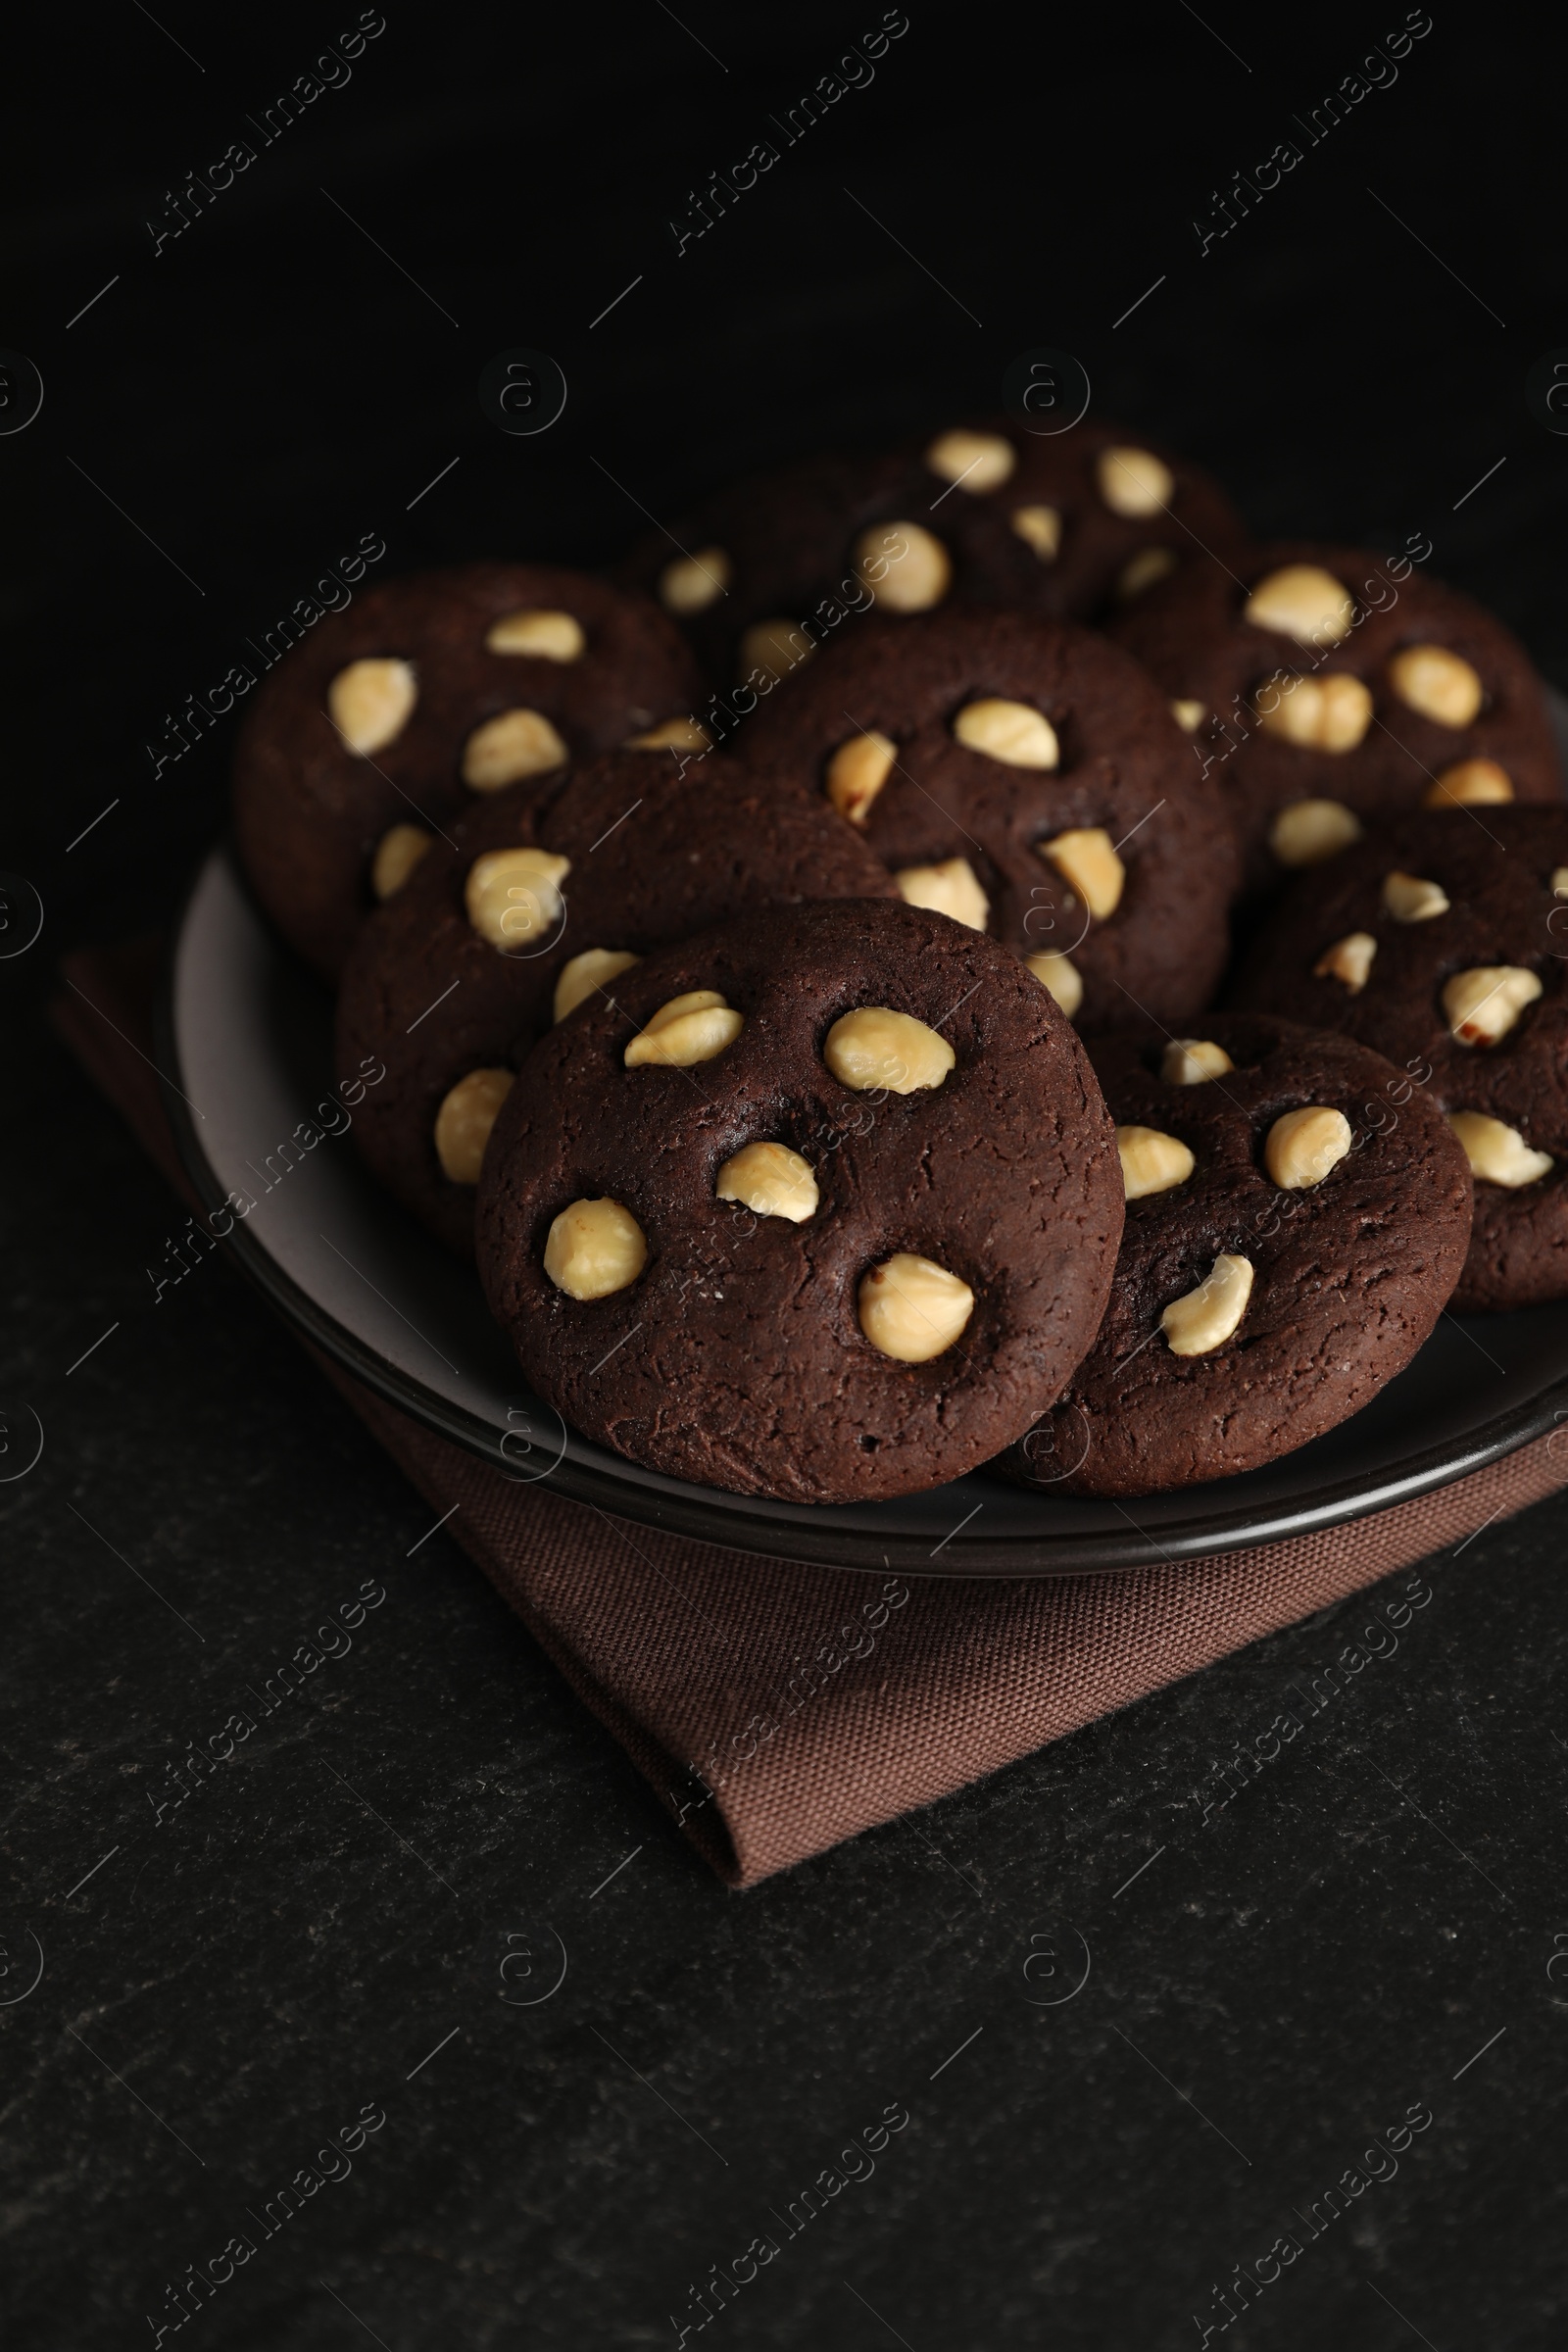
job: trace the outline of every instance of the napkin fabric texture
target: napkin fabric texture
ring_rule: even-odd
[[[1568,1485],[1568,1443],[1546,1436],[1439,1492],[1334,1530],[1170,1566],[1080,1577],[973,1582],[842,1571],[770,1560],[659,1533],[507,1476],[392,1407],[312,1348],[316,1362],[520,1618],[577,1694],[625,1748],[702,1854],[725,1882],[741,1888],[969,1784],[1049,1742],[1303,1618]],[[155,939],[68,956],[54,1015],[64,1038],[176,1188],[193,1200],[163,1107],[151,1016],[164,964]]]

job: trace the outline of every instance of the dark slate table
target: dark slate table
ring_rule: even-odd
[[[220,1257],[153,1304],[153,1278],[184,1214],[42,1021],[60,951],[167,924],[223,811],[224,729],[156,769],[171,720],[368,530],[401,568],[494,550],[593,562],[724,473],[840,437],[891,432],[991,400],[1008,359],[1041,342],[1077,352],[1105,410],[1181,442],[1225,476],[1258,528],[1435,545],[1434,568],[1493,601],[1568,684],[1567,449],[1528,410],[1525,374],[1567,334],[1560,223],[1559,33],[1505,45],[1475,8],[1405,40],[1238,10],[1097,13],[1091,24],[916,5],[877,56],[877,11],[449,11],[220,15],[170,1],[56,19],[10,88],[7,343],[42,371],[43,411],[0,447],[8,518],[5,867],[43,894],[42,938],[0,966],[6,997],[7,1403],[43,1457],[1,1489],[7,1585],[3,1951],[6,2298],[19,2346],[482,2347],[722,2343],[798,2347],[1199,2346],[1537,2347],[1563,2341],[1561,2082],[1568,1988],[1561,1555],[1568,1504],[1546,1504],[1419,1571],[1420,1606],[1356,1682],[1222,1809],[1214,1771],[1369,1621],[1370,1601],[1327,1614],[943,1804],[740,1898],[722,1892],[461,1554],[393,1469]],[[179,1769],[304,1633],[370,1590],[348,1648],[205,1780]],[[554,353],[570,384],[564,416],[537,439],[503,437],[474,398],[483,364],[517,344]],[[767,138],[779,164],[703,228],[702,190]],[[840,92],[808,126],[798,104],[855,44]],[[1286,142],[1301,159],[1261,194],[1256,168]]]

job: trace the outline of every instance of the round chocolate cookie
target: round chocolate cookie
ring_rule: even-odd
[[[867,1500],[931,1487],[975,1468],[1018,1436],[1054,1396],[1097,1329],[1122,1220],[1121,1189],[1110,1126],[1083,1050],[1046,993],[994,943],[940,916],[889,902],[777,908],[659,955],[551,1032],[526,1063],[502,1111],[481,1178],[476,1240],[485,1292],[533,1387],[578,1430],[659,1472],[801,1503]]]
[[[377,1177],[453,1249],[470,1251],[474,1188],[490,1125],[511,1077],[540,1034],[584,995],[618,991],[620,974],[641,956],[755,907],[812,899],[891,895],[891,885],[869,851],[828,811],[798,796],[768,792],[722,758],[616,753],[581,766],[555,788],[510,787],[454,826],[452,846],[438,840],[398,894],[364,924],[344,970],[337,1012],[339,1050],[382,1059],[389,1074],[354,1122],[359,1149]]]
[[[831,651],[751,726],[743,742],[749,765],[829,801],[894,875],[903,896],[986,931],[1025,957],[1085,1033],[1147,1018],[1182,1023],[1210,1002],[1226,959],[1236,851],[1217,786],[1201,777],[1161,697],[1133,660],[1102,638],[1071,625],[998,610],[938,612],[901,625],[876,620]]]
[[[475,798],[519,781],[559,778],[566,762],[644,737],[688,748],[700,740],[690,714],[700,694],[695,664],[671,623],[652,604],[583,574],[547,566],[489,563],[408,576],[369,590],[341,612],[322,619],[265,681],[252,707],[235,755],[234,812],[240,852],[259,898],[289,943],[331,979],[367,911],[401,886],[416,858]]]
[[[1471,1191],[1464,1155],[1437,1106],[1377,1054],[1350,1041],[1258,1014],[1208,1016],[1200,1038],[1171,1041],[1152,1032],[1101,1040],[1091,1054],[1116,1126],[1128,1207],[1109,1306],[1098,1337],[1057,1404],[999,1465],[1024,1484],[1059,1493],[1132,1496],[1255,1469],[1332,1428],[1359,1409],[1409,1361],[1433,1328],[1464,1265]]]
[[[1552,801],[1559,796],[1558,763],[1541,686],[1525,651],[1500,623],[1472,600],[1416,571],[1407,556],[1385,561],[1354,549],[1284,542],[1224,563],[1201,562],[1154,590],[1112,632],[1148,668],[1189,733],[1200,768],[1222,785],[1246,862],[1246,886],[1252,894],[1275,884],[1287,869],[1321,861],[1354,839],[1363,825],[1423,808]]]
[[[1487,808],[1416,815],[1358,842],[1319,871],[1298,878],[1244,961],[1231,987],[1232,1002],[1261,1011],[1287,1009],[1385,1054],[1454,1124],[1475,1174],[1475,1215],[1469,1256],[1454,1305],[1470,1310],[1506,1310],[1568,1295],[1568,809]]]
[[[720,489],[633,552],[621,573],[628,583],[652,591],[679,620],[716,686],[744,680],[750,708],[858,612],[906,615],[949,603],[997,603],[1054,615],[1087,619],[1133,600],[1190,557],[1242,544],[1243,525],[1218,484],[1160,444],[1113,423],[1085,421],[1055,436],[1036,436],[1007,420],[950,426],[879,455],[819,457]],[[714,706],[719,726],[728,705]]]

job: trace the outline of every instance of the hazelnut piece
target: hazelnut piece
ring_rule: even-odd
[[[1346,936],[1326,949],[1311,968],[1314,977],[1331,977],[1339,981],[1350,995],[1358,995],[1365,986],[1377,953],[1378,943],[1374,935],[1366,932],[1356,932]]]
[[[711,545],[694,555],[682,557],[669,563],[659,577],[659,596],[666,610],[683,618],[703,611],[727,591],[732,578],[732,564],[724,549]]]
[[[1103,503],[1114,513],[1125,517],[1147,516],[1168,507],[1175,491],[1174,477],[1162,461],[1152,452],[1135,446],[1104,448],[1096,462],[1097,480]]]
[[[1125,1199],[1130,1200],[1175,1189],[1189,1180],[1196,1164],[1193,1152],[1183,1142],[1159,1130],[1137,1124],[1119,1125],[1115,1132],[1123,1178]]]
[[[548,660],[560,663],[570,663],[581,658],[586,646],[586,637],[580,622],[566,610],[519,610],[498,619],[488,631],[485,642],[488,650],[497,654]]]
[[[574,956],[560,969],[554,993],[553,1019],[558,1023],[591,995],[599,993],[607,982],[637,963],[641,958],[629,952],[591,949]]]
[[[1209,1082],[1231,1071],[1235,1065],[1224,1049],[1215,1042],[1189,1038],[1168,1040],[1161,1056],[1160,1075],[1165,1082],[1184,1086]]]
[[[1513,784],[1506,770],[1496,761],[1484,758],[1475,758],[1454,762],[1440,773],[1424,797],[1423,806],[1430,808],[1507,804],[1515,799]]]
[[[403,821],[394,825],[382,837],[375,851],[370,869],[371,886],[377,901],[383,902],[395,895],[403,886],[434,838],[424,827]]]
[[[1053,997],[1066,1017],[1071,1020],[1081,1006],[1085,990],[1082,976],[1067,955],[1056,952],[1043,952],[1028,956],[1025,960],[1028,969]]]
[[[466,1186],[477,1185],[486,1146],[500,1109],[514,1081],[511,1069],[489,1067],[471,1070],[449,1090],[439,1107],[434,1128],[434,1144],[442,1171],[451,1182]]]
[[[912,1016],[884,1006],[858,1006],[835,1020],[824,1041],[823,1055],[828,1067],[843,1084],[858,1091],[884,1089],[902,1095],[940,1086],[956,1063],[955,1050],[938,1032]]]
[[[867,822],[870,808],[897,760],[897,746],[884,734],[872,728],[857,734],[838,747],[828,762],[825,774],[826,795],[839,813],[852,823],[862,826]]]
[[[1480,676],[1470,663],[1446,648],[1431,643],[1404,647],[1388,664],[1388,676],[1395,693],[1412,710],[1456,731],[1470,725],[1482,707],[1485,694]]]
[[[588,1300],[611,1295],[634,1283],[646,1264],[647,1249],[644,1234],[626,1207],[611,1198],[575,1200],[552,1221],[543,1256],[544,1271],[558,1289],[575,1299]]]
[[[1059,551],[1062,532],[1062,517],[1059,511],[1048,505],[1026,505],[1013,511],[1009,521],[1012,531],[1028,545],[1040,561],[1047,563],[1054,561]]]
[[[856,567],[862,580],[873,589],[876,600],[893,612],[914,612],[930,609],[943,601],[951,581],[952,565],[946,547],[935,535],[914,522],[904,520],[869,527],[857,540],[854,552]]]
[[[1336,754],[1354,749],[1363,740],[1373,716],[1372,696],[1363,681],[1347,673],[1330,673],[1319,680],[1282,670],[1261,682],[1255,704],[1262,730],[1301,749]]]
[[[1473,967],[1454,974],[1443,988],[1442,1003],[1454,1040],[1468,1046],[1493,1045],[1513,1029],[1525,1007],[1541,997],[1543,990],[1539,975],[1523,966]]]
[[[1177,699],[1170,702],[1171,714],[1180,728],[1190,734],[1195,733],[1207,715],[1206,706],[1200,701],[1193,699]]]
[[[1185,1357],[1208,1353],[1225,1343],[1238,1329],[1248,1306],[1253,1280],[1253,1267],[1245,1256],[1226,1252],[1217,1256],[1207,1277],[1195,1290],[1167,1305],[1159,1320],[1172,1353]]]
[[[1016,455],[1010,443],[1004,436],[956,427],[940,435],[926,450],[925,461],[930,469],[949,482],[976,495],[999,488],[1010,475],[1016,466]]]
[[[1310,1105],[1286,1113],[1273,1122],[1264,1145],[1264,1163],[1272,1182],[1282,1190],[1311,1189],[1321,1183],[1351,1148],[1351,1129],[1343,1112],[1329,1106]]]
[[[1550,1154],[1529,1148],[1520,1131],[1495,1118],[1472,1111],[1449,1112],[1448,1121],[1463,1147],[1474,1177],[1509,1189],[1520,1189],[1538,1182],[1551,1171],[1554,1162]]]
[[[777,1142],[759,1142],[746,1146],[719,1168],[715,1189],[717,1200],[739,1201],[760,1216],[775,1216],[797,1223],[808,1220],[818,1207],[819,1190],[811,1167],[800,1153]]]
[[[412,664],[400,659],[362,659],[349,664],[335,675],[327,689],[327,712],[349,751],[366,758],[391,743],[404,728],[417,701],[417,685]]]
[[[1122,898],[1126,870],[1104,828],[1073,828],[1036,845],[1041,856],[1054,864],[1083,901],[1094,920],[1103,920],[1113,914]]]
[[[740,672],[744,677],[754,671],[763,671],[777,683],[809,659],[817,649],[815,643],[802,625],[784,616],[775,616],[754,623],[742,636],[738,658]]]
[[[964,706],[955,717],[952,731],[957,743],[1007,765],[1039,770],[1055,769],[1059,760],[1059,743],[1051,722],[1032,705],[1001,698],[982,698]]]
[[[1176,568],[1177,557],[1173,550],[1163,547],[1152,547],[1137,552],[1123,567],[1117,582],[1119,598],[1125,602],[1134,601],[1162,578],[1166,577]]]
[[[1354,813],[1341,802],[1324,799],[1305,799],[1285,806],[1275,819],[1269,837],[1271,850],[1280,863],[1294,867],[1320,863],[1361,837],[1362,827]]]
[[[624,748],[651,751],[669,749],[705,753],[710,748],[710,739],[699,722],[686,714],[665,719],[651,729],[627,739]]]
[[[1449,910],[1450,902],[1438,882],[1395,870],[1386,875],[1382,888],[1382,903],[1388,913],[1400,923],[1411,924],[1432,919]]]
[[[500,713],[475,728],[465,745],[461,771],[464,782],[477,792],[493,792],[514,782],[551,772],[567,762],[567,747],[552,721],[543,712],[518,707]]]
[[[733,1043],[744,1028],[744,1015],[729,1007],[721,994],[710,990],[696,990],[675,997],[659,1009],[626,1047],[622,1060],[628,1069],[649,1064],[687,1067],[715,1058]]]
[[[940,912],[968,927],[984,931],[989,911],[989,901],[967,858],[956,857],[940,863],[898,870],[893,878],[902,898],[910,906]]]
[[[943,1352],[960,1337],[972,1314],[975,1297],[967,1284],[930,1259],[901,1250],[870,1270],[861,1279],[858,1295],[858,1318],[863,1335],[880,1352],[901,1362],[926,1362]]]
[[[1341,643],[1353,626],[1354,609],[1350,595],[1337,578],[1321,566],[1302,564],[1287,565],[1265,576],[1254,587],[1243,611],[1243,619],[1256,627],[1292,637],[1304,646],[1324,647]]]
[[[465,906],[472,929],[496,949],[514,952],[542,946],[561,920],[564,907],[560,886],[570,869],[569,859],[535,848],[485,852],[471,865],[465,886]]]

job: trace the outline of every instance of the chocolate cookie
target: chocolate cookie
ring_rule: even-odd
[[[1116,1126],[1128,1204],[1108,1311],[1094,1345],[1054,1408],[1000,1464],[1022,1483],[1059,1493],[1134,1496],[1254,1469],[1330,1429],[1359,1409],[1409,1361],[1433,1328],[1462,1270],[1470,1222],[1470,1185],[1463,1153],[1435,1103],[1366,1047],[1263,1015],[1208,1016],[1200,1039],[1171,1041],[1152,1033],[1101,1040],[1091,1054]]]
[[[663,953],[624,976],[615,1003],[587,1002],[535,1049],[503,1108],[481,1177],[476,1241],[486,1294],[533,1387],[581,1432],[662,1473],[798,1502],[853,1502],[926,1489],[978,1466],[1023,1431],[1055,1395],[1092,1337],[1103,1305],[1123,1210],[1112,1134],[1084,1052],[1047,994],[997,945],[938,915],[888,902],[777,908]]]
[[[1074,626],[1003,611],[938,612],[901,625],[875,620],[824,655],[753,723],[742,743],[749,765],[828,800],[895,876],[903,895],[991,933],[1025,957],[1086,1033],[1145,1017],[1180,1024],[1209,1003],[1227,957],[1227,908],[1235,878],[1235,848],[1216,784],[1203,779],[1156,689],[1124,652]]]
[[[234,810],[240,851],[257,895],[287,940],[326,977],[334,977],[365,913],[399,888],[417,858],[475,798],[523,779],[559,778],[566,763],[644,736],[691,748],[699,684],[692,661],[671,623],[647,602],[572,570],[490,562],[392,580],[319,622],[266,680],[254,702],[236,753]]]
[[[1336,546],[1282,542],[1226,564],[1203,561],[1151,593],[1112,632],[1146,665],[1189,731],[1199,765],[1220,780],[1244,855],[1249,892],[1273,887],[1287,869],[1319,861],[1354,839],[1362,825],[1429,807],[1553,801],[1559,795],[1558,763],[1540,683],[1524,650],[1502,625],[1472,600],[1416,571],[1408,557],[1387,560]]]
[[[998,604],[1084,619],[1133,599],[1193,555],[1241,544],[1244,526],[1217,484],[1163,446],[1108,421],[1083,422],[1056,436],[1038,436],[1003,419],[930,432],[892,452],[857,457],[822,457],[727,486],[633,552],[621,576],[656,595],[678,619],[716,686],[746,681],[754,701],[872,604],[884,615],[926,611],[950,602]]]
[[[811,899],[891,895],[891,885],[869,851],[827,810],[799,796],[766,791],[718,755],[695,761],[621,752],[583,765],[554,789],[507,788],[453,827],[452,845],[437,841],[400,893],[366,922],[345,966],[338,1007],[339,1047],[384,1060],[389,1076],[354,1122],[358,1146],[376,1176],[453,1249],[470,1251],[475,1180],[491,1122],[510,1080],[539,1034],[583,995],[611,989],[636,957],[752,908]]]
[[[1289,1010],[1381,1052],[1454,1123],[1476,1176],[1474,1230],[1456,1307],[1499,1311],[1568,1295],[1568,809],[1483,808],[1413,816],[1356,844],[1319,871],[1297,879],[1235,977],[1231,1001],[1261,1011]]]

